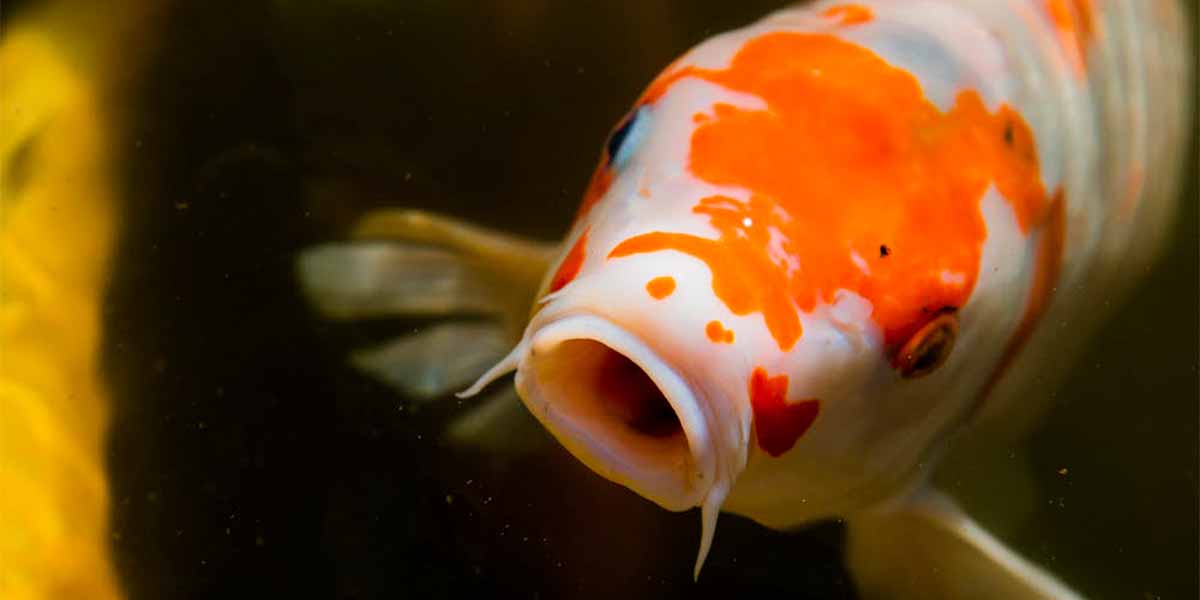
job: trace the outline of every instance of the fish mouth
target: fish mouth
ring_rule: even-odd
[[[516,374],[516,385],[528,409],[576,457],[601,476],[625,486],[668,510],[681,511],[701,504],[715,478],[715,452],[705,414],[693,390],[684,377],[638,337],[602,317],[585,315],[560,318],[537,329],[530,337]]]

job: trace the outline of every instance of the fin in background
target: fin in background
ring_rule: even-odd
[[[899,504],[861,514],[847,522],[846,563],[863,598],[932,598],[1082,600],[1079,595],[1037,566],[1016,554],[972,520],[945,495],[931,490],[923,490]]]
[[[348,242],[319,245],[302,252],[295,266],[304,294],[323,317],[341,323],[378,319],[419,320],[424,322],[414,330],[372,347],[352,350],[347,358],[352,366],[401,393],[406,399],[417,402],[444,399],[466,387],[506,355],[520,337],[536,292],[557,250],[557,245],[529,241],[445,217],[410,209],[372,211],[357,224]],[[549,436],[531,434],[539,429],[509,387],[483,397],[478,406],[449,424],[446,435],[451,442],[492,452],[521,453],[516,440],[544,442]]]

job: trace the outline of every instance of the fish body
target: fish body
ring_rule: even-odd
[[[525,407],[573,454],[598,473],[673,511],[702,507],[703,529],[697,572],[713,538],[718,511],[726,510],[781,530],[836,516],[868,538],[848,551],[859,573],[876,573],[888,541],[869,538],[887,522],[936,547],[981,556],[957,574],[961,583],[986,564],[994,593],[1067,598],[1072,592],[1004,548],[927,490],[927,476],[950,440],[971,424],[1022,420],[1039,411],[1025,392],[1031,380],[1067,358],[1102,315],[1094,298],[1121,295],[1154,257],[1171,223],[1188,103],[1187,42],[1180,7],[1173,2],[1032,0],[925,2],[819,2],[778,12],[757,23],[704,41],[665,69],[613,130],[561,251],[550,263],[524,330],[514,349],[464,394],[473,395],[510,370]],[[408,220],[397,238],[421,230]],[[889,585],[859,582],[867,589],[888,590]]]
[[[1108,280],[1121,265],[1141,264],[1169,221],[1173,197],[1148,180],[1173,180],[1170,157],[1150,156],[1171,146],[1150,139],[1154,131],[1169,131],[1176,114],[1128,116],[1133,89],[1104,87],[1112,73],[1091,73],[1110,33],[1112,12],[1074,12],[1069,27],[1056,22],[1055,3],[824,3],[778,13],[750,27],[711,38],[675,62],[650,87],[615,131],[524,338],[502,368],[517,367],[517,385],[530,410],[593,469],[672,510],[713,503],[777,528],[862,510],[912,484],[939,441],[978,410],[1047,311],[1076,315],[1098,280]],[[601,380],[613,377],[607,347],[644,369],[679,418],[680,430],[667,436],[631,433],[608,397],[645,390],[613,390]],[[901,366],[904,351],[940,319],[954,321],[953,345],[933,372],[910,378]],[[1108,149],[1114,137],[1143,150],[1142,159]],[[1151,69],[1144,67],[1138,86],[1153,86]],[[1124,96],[1107,106],[1103,92]]]

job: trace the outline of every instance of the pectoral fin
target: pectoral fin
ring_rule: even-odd
[[[446,429],[446,440],[461,447],[471,447],[490,456],[501,456],[508,459],[535,452],[555,445],[553,438],[523,406],[512,386],[505,386],[483,399],[477,407],[452,421]]]
[[[461,315],[485,315],[502,322],[516,339],[519,335],[535,293],[556,252],[556,245],[531,241],[445,217],[410,209],[372,211],[356,225],[348,242],[322,245],[304,251],[297,261],[297,271],[305,293],[321,312],[331,319],[348,320],[376,317],[443,317]]]
[[[432,400],[462,389],[505,354],[521,333],[536,290],[553,256],[554,247],[492,231],[452,219],[413,210],[384,210],[368,214],[354,229],[351,241],[321,245],[305,250],[296,261],[297,275],[304,293],[322,317],[342,323],[388,320],[410,321],[418,325],[405,334],[373,347],[351,350],[349,363],[414,400]]]
[[[340,321],[388,318],[432,318],[463,314],[503,318],[508,308],[508,295],[496,293],[489,281],[490,277],[460,255],[447,249],[397,242],[364,241],[322,245],[305,250],[298,261],[298,272],[306,296],[325,318]]]
[[[411,397],[421,399],[433,399],[464,388],[509,351],[510,341],[502,326],[493,322],[465,321],[453,321],[431,325],[378,346],[351,352],[349,359],[351,365]]]
[[[950,499],[936,492],[926,490],[901,504],[858,516],[849,522],[847,530],[847,563],[860,593],[865,598],[936,598],[1081,600],[1080,596],[1037,566],[1017,555],[964,514]]]

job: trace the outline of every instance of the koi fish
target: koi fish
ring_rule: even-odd
[[[472,397],[510,371],[523,406],[569,451],[596,473],[671,511],[701,508],[702,530],[696,577],[712,544],[720,510],[742,515],[772,528],[789,529],[832,517],[848,522],[847,562],[861,592],[873,596],[1077,598],[1063,583],[1009,550],[929,485],[930,474],[951,442],[986,423],[1018,424],[1040,414],[1028,388],[1074,352],[1104,315],[1091,299],[1126,292],[1158,251],[1172,221],[1189,104],[1188,40],[1175,2],[1047,0],[821,2],[772,14],[756,24],[710,38],[682,56],[654,80],[612,132],[561,250],[425,213],[386,209],[364,217],[349,244],[316,247],[299,258],[298,271],[309,297],[326,316],[485,314],[491,321],[447,321],[351,360],[414,397],[437,398],[499,359],[459,396]],[[489,403],[455,428],[462,439],[494,432],[500,405]],[[1069,337],[1046,325],[1071,321]]]

